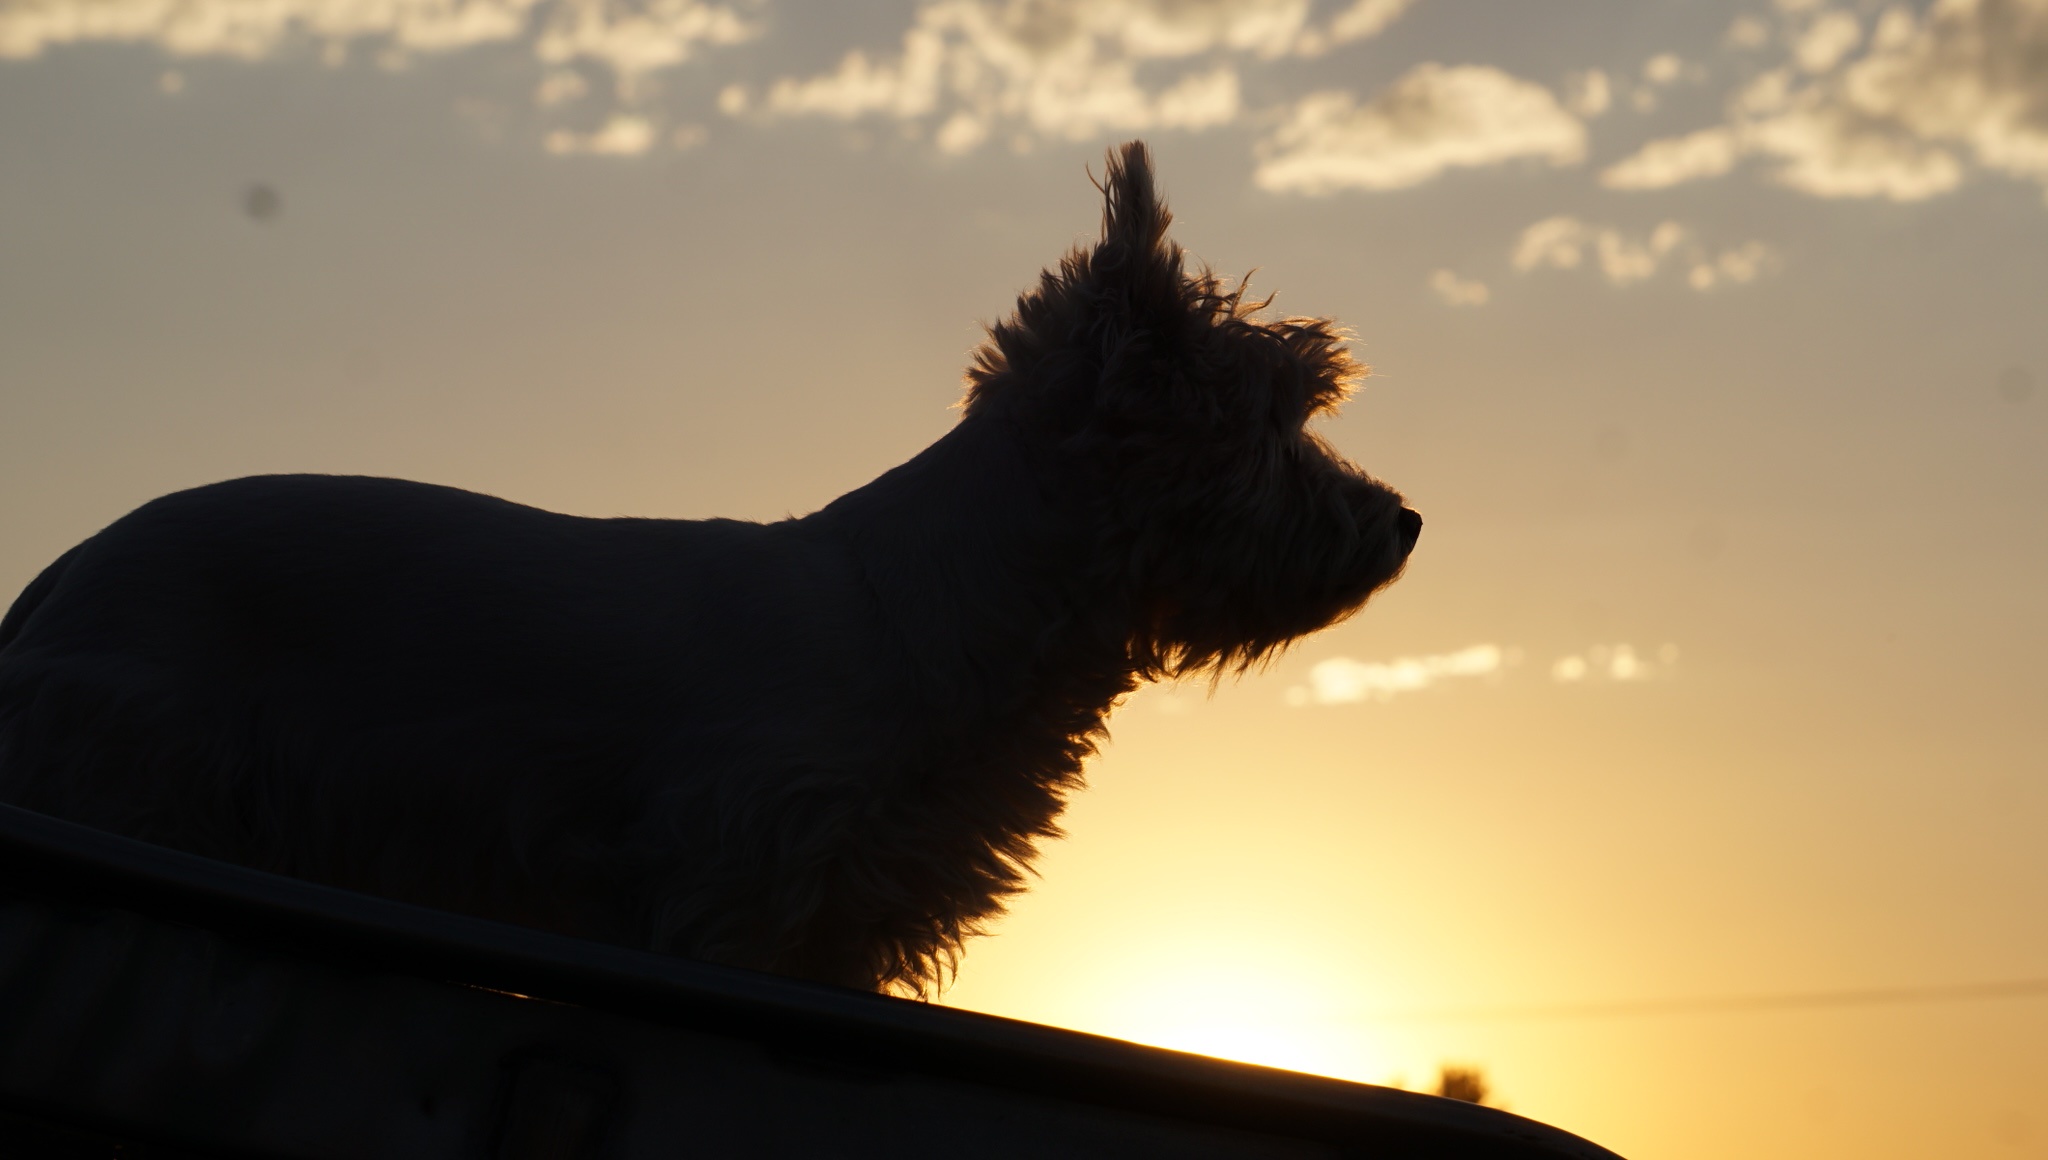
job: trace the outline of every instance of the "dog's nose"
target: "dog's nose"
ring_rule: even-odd
[[[1398,520],[1399,529],[1403,540],[1403,551],[1405,555],[1411,552],[1417,543],[1423,524],[1419,513],[1405,507],[1401,510]]]

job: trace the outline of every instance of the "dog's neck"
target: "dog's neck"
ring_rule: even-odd
[[[1129,626],[1119,622],[1119,594],[1108,590],[1091,567],[1095,542],[1043,487],[1030,446],[1006,421],[994,415],[969,417],[916,457],[836,501],[805,521],[844,539],[873,593],[885,632],[907,655],[920,687],[913,692],[930,707],[946,710],[966,730],[1002,729],[1008,717],[1061,717],[1051,728],[1092,732],[1131,683],[1126,644]]]
[[[869,794],[836,826],[819,889],[826,920],[866,922],[862,938],[891,940],[934,969],[1024,886],[1037,841],[1059,834],[1057,819],[1103,733],[1107,713],[1132,684],[1126,623],[1117,623],[1118,598],[1093,567],[1091,525],[1045,494],[1032,446],[998,418],[974,415],[914,459],[795,524],[793,530],[846,561],[867,589],[872,615],[847,630],[862,651],[877,653],[865,702],[875,715],[867,742],[881,748],[856,760]],[[860,980],[889,965],[822,963],[803,968],[812,977]],[[895,900],[896,910],[876,913],[873,898],[842,897],[848,883],[866,883],[871,896]]]

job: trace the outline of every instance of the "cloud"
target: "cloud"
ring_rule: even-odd
[[[1595,68],[1572,76],[1567,80],[1565,104],[1575,113],[1588,119],[1600,117],[1612,106],[1613,88],[1609,77],[1603,70]]]
[[[1704,257],[1696,258],[1690,265],[1687,276],[1688,284],[1697,290],[1707,291],[1723,284],[1744,284],[1754,281],[1777,265],[1779,260],[1775,251],[1760,241],[1753,240],[1733,248],[1723,250],[1710,259]]]
[[[1523,230],[1510,254],[1512,266],[1523,274],[1542,269],[1574,270],[1593,264],[1611,285],[1622,287],[1651,279],[1668,265],[1684,268],[1689,286],[1702,292],[1725,285],[1750,283],[1779,264],[1777,252],[1761,241],[1752,240],[1735,247],[1716,250],[1699,241],[1688,228],[1674,221],[1664,221],[1642,237],[1632,237],[1615,228],[1592,225],[1570,215],[1558,215],[1535,222]]]
[[[263,59],[309,45],[320,47],[328,60],[344,59],[352,46],[370,46],[396,61],[408,56],[449,53],[489,44],[522,43],[543,63],[601,63],[625,79],[683,62],[703,47],[734,44],[758,34],[758,28],[724,5],[693,0],[260,0],[15,0],[0,8],[0,58],[31,59],[56,46],[97,42],[141,43],[175,56]]]
[[[559,64],[585,60],[604,64],[622,77],[630,78],[683,63],[702,45],[730,45],[752,38],[759,30],[725,6],[683,0],[554,0],[548,5],[534,52],[543,61]]]
[[[761,29],[726,5],[704,0],[15,0],[0,4],[0,59],[31,59],[60,46],[93,43],[140,43],[177,58],[227,58],[255,62],[309,52],[334,67],[363,52],[385,67],[398,67],[414,59],[498,45],[524,52],[544,68],[532,101],[541,110],[561,110],[591,96],[591,72],[611,74],[608,98],[589,107],[598,127],[585,131],[559,127],[539,134],[544,149],[556,155],[638,156],[666,141],[679,149],[693,147],[703,132],[687,126],[664,137],[657,128],[662,118],[652,106],[653,74],[688,61],[708,48],[735,44],[758,35]],[[457,103],[458,112],[489,136],[502,132],[503,111],[467,98]],[[160,89],[173,96],[187,88],[187,77],[174,69],[161,75]]]
[[[1547,266],[1562,269],[1575,269],[1583,263],[1590,228],[1576,218],[1566,215],[1558,215],[1533,223],[1522,232],[1512,256],[1512,263],[1517,270],[1525,272]]]
[[[1390,700],[1395,694],[1418,691],[1454,678],[1496,677],[1519,660],[1519,654],[1492,644],[1477,644],[1452,653],[1417,657],[1403,657],[1387,662],[1362,662],[1338,656],[1317,663],[1310,671],[1308,684],[1290,687],[1284,696],[1288,704],[1296,706]]]
[[[1650,57],[1643,66],[1642,73],[1645,82],[1653,85],[1664,86],[1676,83],[1684,73],[1684,61],[1674,53],[1664,52]]]
[[[547,72],[536,87],[534,94],[534,104],[544,107],[559,105],[580,100],[588,94],[588,82],[580,72],[567,69],[557,69]]]
[[[1243,112],[1238,70],[1243,63],[1317,54],[1337,43],[1375,35],[1403,13],[1411,0],[1360,0],[1323,27],[1313,24],[1311,0],[936,0],[919,8],[893,59],[852,50],[829,73],[776,80],[758,101],[744,90],[720,105],[735,116],[895,119],[914,135],[929,134],[942,151],[964,154],[995,138],[1023,148],[1039,140],[1082,140],[1110,132],[1211,128],[1236,121]]]
[[[1522,662],[1521,651],[1486,642],[1445,654],[1400,658],[1383,662],[1363,662],[1344,657],[1331,657],[1311,667],[1308,683],[1289,687],[1283,696],[1287,704],[1297,707],[1388,701],[1401,694],[1432,688],[1451,681],[1476,678],[1497,681]],[[1653,652],[1638,652],[1630,643],[1599,644],[1556,658],[1547,670],[1552,682],[1562,684],[1637,683],[1671,678],[1676,672],[1680,652],[1674,644],[1664,643]],[[1174,706],[1168,711],[1185,711],[1185,706]]]
[[[1660,263],[1686,239],[1686,230],[1676,222],[1665,221],[1639,242],[1612,228],[1594,227],[1571,216],[1559,215],[1533,223],[1523,231],[1510,257],[1515,268],[1525,273],[1546,267],[1569,270],[1579,268],[1590,257],[1596,261],[1609,282],[1620,287],[1652,277]]]
[[[1340,42],[1345,42],[1373,37],[1382,32],[1412,6],[1413,0],[1358,0],[1332,20],[1329,31],[1330,39]]]
[[[1542,160],[1557,166],[1576,164],[1585,157],[1586,129],[1548,89],[1487,66],[1450,66],[1424,62],[1362,105],[1348,92],[1322,91],[1299,99],[1280,126],[1259,145],[1255,183],[1268,190],[1320,195],[1348,188],[1384,190],[1419,185],[1454,167],[1483,167],[1520,159]]]
[[[1700,65],[1689,65],[1677,54],[1663,51],[1648,58],[1640,70],[1641,82],[1629,94],[1630,103],[1637,112],[1646,114],[1655,110],[1659,102],[1658,90],[1676,85],[1682,80],[1700,80],[1707,74]]]
[[[1609,167],[1600,176],[1601,184],[1611,189],[1630,190],[1657,189],[1705,177],[1719,176],[1733,168],[1744,150],[1735,132],[1725,126],[1715,126],[1682,136],[1653,141],[1628,158]]]
[[[1628,642],[1609,645],[1596,645],[1580,653],[1569,654],[1554,661],[1550,669],[1552,681],[1564,684],[1615,682],[1625,683],[1647,681],[1670,676],[1675,670],[1679,655],[1676,646],[1668,643],[1659,647],[1653,659],[1639,654]]]
[[[1958,189],[1975,167],[2048,186],[2048,9],[2048,0],[1938,0],[1920,17],[1901,5],[1886,9],[1865,38],[1861,22],[1849,11],[1809,4],[1791,11],[1790,67],[1765,72],[1730,97],[1725,124],[1650,143],[1600,175],[1611,189],[1654,189],[1728,173],[1742,156],[1774,159],[1776,181],[1812,196],[1922,200]]]
[[[1454,306],[1476,306],[1485,304],[1490,299],[1490,291],[1483,281],[1462,279],[1450,269],[1438,269],[1430,276],[1429,285],[1442,302]]]
[[[624,157],[641,155],[649,151],[657,141],[656,128],[646,118],[619,114],[613,116],[597,130],[581,134],[566,130],[555,130],[545,137],[545,146],[549,152],[559,155],[583,154]]]
[[[1843,10],[1830,10],[1823,13],[1810,24],[1794,45],[1793,56],[1802,69],[1810,73],[1824,73],[1834,68],[1855,48],[1862,38],[1861,24],[1854,14]]]
[[[1759,49],[1770,41],[1770,28],[1766,22],[1751,14],[1737,16],[1724,35],[1724,43],[1730,47],[1742,49]]]

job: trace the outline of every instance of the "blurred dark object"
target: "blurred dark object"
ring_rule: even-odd
[[[1615,1160],[1613,1154],[1559,1130],[1487,1107],[1226,1061],[586,941],[317,886],[149,845],[0,805],[0,1156],[579,1160],[688,1157],[1086,1158],[1208,1160],[1400,1157],[1406,1160]]]
[[[1446,1065],[1441,1070],[1435,1094],[1441,1097],[1478,1105],[1485,1104],[1490,1093],[1482,1071],[1479,1067],[1452,1066]]]
[[[282,196],[270,185],[258,182],[252,184],[245,190],[242,200],[243,211],[252,219],[261,222],[273,220],[282,213]]]

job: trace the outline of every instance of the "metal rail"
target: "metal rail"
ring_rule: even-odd
[[[1411,1158],[1425,1160],[1617,1160],[1612,1153],[1559,1130],[1493,1108],[1141,1046],[1118,1040],[682,960],[409,905],[244,869],[0,805],[0,1140],[90,1139],[125,1143],[123,1154],[401,1160],[455,1158],[634,1160],[643,1157],[940,1157]]]

